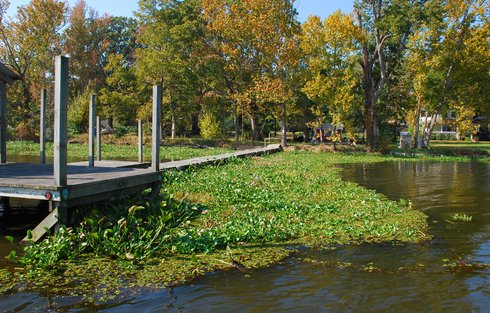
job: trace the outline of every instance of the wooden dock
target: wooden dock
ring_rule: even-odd
[[[70,163],[67,167],[67,184],[63,186],[55,186],[53,178],[53,165],[45,164],[9,163],[0,164],[0,197],[60,201],[64,199],[68,207],[78,206],[84,204],[96,202],[101,199],[106,199],[124,193],[137,191],[148,188],[159,181],[159,172],[155,172],[149,168],[150,164],[128,161],[95,161],[95,166],[89,166],[87,162]],[[160,163],[160,170],[184,169],[190,166],[199,166],[219,162],[233,158],[252,156],[275,152],[281,149],[280,144],[271,146],[251,149],[229,153],[168,162]]]
[[[280,145],[270,145],[270,146],[258,148],[243,150],[231,153],[216,155],[195,158],[183,160],[167,162],[160,164],[160,168],[164,170],[175,169],[181,170],[186,168],[190,166],[198,166],[216,163],[229,159],[234,158],[238,158],[250,156],[254,156],[281,151],[282,149]]]
[[[156,172],[151,168],[149,163],[143,163],[127,161],[95,161],[94,166],[89,166],[88,161],[67,164],[67,183],[63,186],[55,186],[53,178],[53,165],[43,164],[8,163],[0,165],[0,198],[6,199],[15,198],[49,201],[52,211],[33,231],[34,240],[40,239],[47,230],[62,220],[63,213],[61,210],[88,204],[152,188],[155,192],[159,191],[161,179],[161,172],[174,169],[181,170],[191,166],[201,166],[225,161],[234,158],[253,156],[281,151],[281,145],[274,145],[270,146],[239,151],[231,153],[160,163],[159,166],[160,170]]]
[[[67,129],[68,85],[68,57],[57,56],[55,62],[54,123],[54,164],[50,165],[45,164],[44,126],[45,120],[45,90],[41,96],[41,139],[40,164],[7,163],[6,155],[6,84],[11,82],[15,76],[0,66],[0,110],[1,114],[0,143],[0,211],[9,210],[9,199],[14,198],[45,201],[49,203],[50,213],[33,231],[33,241],[39,240],[52,226],[70,222],[70,208],[109,199],[118,196],[152,188],[151,197],[156,200],[161,188],[161,170],[180,169],[193,165],[197,166],[221,161],[232,158],[256,155],[281,150],[279,145],[247,150],[224,154],[171,162],[160,163],[161,86],[153,86],[152,146],[151,163],[142,163],[142,131],[141,122],[138,123],[140,136],[138,162],[116,161],[100,161],[100,136],[97,142],[98,146],[97,159],[94,147],[94,137],[101,132],[95,117],[96,99],[93,94],[90,99],[88,161],[67,164],[67,155],[68,136]]]

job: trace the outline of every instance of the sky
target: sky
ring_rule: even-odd
[[[298,19],[303,22],[310,15],[318,15],[323,18],[327,17],[331,13],[339,9],[346,13],[350,13],[353,8],[353,0],[295,0],[295,5],[298,11]],[[107,13],[113,16],[132,16],[134,11],[138,10],[138,0],[86,0],[87,5],[97,10],[100,14]],[[10,7],[7,13],[7,16],[11,16],[15,15],[18,6],[29,4],[30,0],[10,0]],[[68,0],[70,6],[73,6],[76,0]]]

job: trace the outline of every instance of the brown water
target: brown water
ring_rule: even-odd
[[[414,207],[422,209],[429,217],[433,241],[419,245],[367,245],[338,247],[334,250],[302,251],[281,264],[246,275],[238,271],[213,273],[197,280],[193,284],[142,295],[110,306],[89,309],[68,298],[44,298],[36,294],[17,294],[0,297],[0,311],[11,310],[18,312],[44,311],[49,309],[65,311],[140,312],[381,312],[490,312],[490,271],[467,266],[467,270],[452,270],[444,264],[473,264],[490,263],[490,165],[474,163],[427,163],[389,162],[374,164],[344,166],[344,177],[385,194],[392,199],[407,198],[413,202]],[[314,265],[302,261],[303,257],[333,263],[352,264],[344,268],[337,266]],[[473,221],[466,223],[452,223],[451,216],[455,213],[464,213],[473,217]]]

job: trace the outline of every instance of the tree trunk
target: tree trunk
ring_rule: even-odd
[[[238,141],[240,136],[240,127],[239,114],[238,114],[236,106],[235,107],[235,111],[233,115],[234,119],[235,139],[235,141]]]
[[[303,130],[303,142],[305,142],[305,143],[309,141],[309,129],[306,127],[304,127]]]
[[[426,134],[424,143],[427,148],[428,148],[430,143],[431,137],[432,132],[437,120],[437,116],[438,116],[437,112],[432,115],[432,116],[430,124],[429,129],[428,129]]]
[[[252,141],[258,140],[258,128],[257,130],[258,118],[256,116],[252,116],[250,119],[251,123],[251,131]]]
[[[171,138],[174,139],[176,138],[176,120],[175,115],[172,111],[171,122]]]
[[[420,118],[420,106],[418,106],[416,112],[416,117],[417,119],[415,124],[414,135],[414,145],[412,145],[416,148],[420,148],[419,145],[419,136]]]
[[[372,90],[365,90],[366,97],[365,104],[365,123],[366,133],[367,149],[369,153],[375,152],[378,147],[378,131],[376,114],[375,101],[374,96],[373,98]]]
[[[281,145],[282,147],[286,147],[287,145],[287,134],[286,113],[286,104],[283,103],[281,106],[281,111],[282,109],[281,116]]]
[[[200,134],[199,121],[199,112],[195,112],[191,117],[192,121],[191,131],[191,135],[196,136]]]

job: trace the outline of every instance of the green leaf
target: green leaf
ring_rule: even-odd
[[[9,256],[8,254],[5,258],[9,260],[16,260],[17,258],[17,252],[15,250],[11,250],[13,251],[10,251]]]
[[[33,238],[32,231],[31,230],[27,230],[27,239],[30,240]]]
[[[11,236],[5,236],[5,239],[11,244],[13,244],[14,240],[15,239]]]
[[[133,206],[128,209],[128,213],[130,214],[134,214],[136,212],[141,210],[145,210],[145,207],[141,206],[137,206],[135,205]]]

